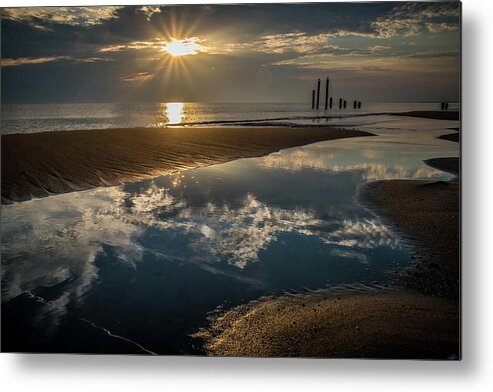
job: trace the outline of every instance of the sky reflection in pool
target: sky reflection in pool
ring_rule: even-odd
[[[426,166],[421,161],[426,158],[458,155],[458,145],[426,136],[399,137],[399,143],[384,137],[340,140],[285,150],[262,158],[245,159],[118,187],[104,188],[35,200],[2,207],[2,301],[4,342],[18,349],[78,352],[143,352],[143,348],[158,353],[195,353],[188,335],[206,323],[206,314],[221,305],[228,307],[268,294],[276,294],[291,290],[314,289],[344,283],[383,281],[387,271],[397,269],[409,262],[409,250],[390,229],[355,201],[355,191],[362,182],[386,178],[419,178],[450,179],[450,175]]]

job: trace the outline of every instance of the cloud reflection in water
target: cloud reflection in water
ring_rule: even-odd
[[[263,287],[267,290],[284,290],[303,287],[305,278],[315,287],[330,279],[334,281],[358,281],[369,265],[377,271],[386,267],[384,254],[405,263],[407,252],[391,230],[358,204],[353,195],[358,185],[370,179],[424,177],[442,179],[446,174],[421,164],[421,160],[430,157],[429,152],[405,148],[405,154],[394,147],[374,145],[368,148],[354,148],[354,141],[333,141],[282,151],[263,158],[246,159],[119,187],[106,188],[45,198],[2,207],[2,303],[7,302],[23,293],[38,295],[40,290],[61,286],[60,292],[51,296],[45,312],[49,314],[55,326],[71,304],[82,305],[96,283],[105,285],[100,269],[110,262],[135,270],[150,257],[162,263],[199,266],[202,271],[232,279],[232,287]],[[345,273],[342,265],[352,266]]]

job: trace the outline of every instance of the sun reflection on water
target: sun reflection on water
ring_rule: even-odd
[[[184,103],[174,102],[170,103],[166,103],[166,109],[167,125],[171,125],[180,124],[183,120],[185,116],[184,109]]]

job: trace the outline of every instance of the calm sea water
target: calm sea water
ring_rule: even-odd
[[[440,103],[363,103],[362,109],[354,110],[348,101],[348,108],[343,110],[336,109],[328,110],[312,110],[308,104],[224,104],[182,103],[113,104],[53,104],[1,105],[1,133],[4,134],[86,129],[175,126],[180,125],[211,126],[238,125],[261,126],[273,125],[280,126],[307,125],[320,125],[330,121],[333,117],[358,115],[371,113],[402,112],[416,110],[440,110]],[[458,108],[458,104],[450,104],[450,111]]]
[[[190,334],[207,325],[208,312],[226,309],[262,296],[292,291],[300,292],[343,284],[382,284],[388,280],[387,272],[398,270],[410,263],[411,248],[389,226],[359,204],[355,196],[358,187],[365,182],[379,179],[412,178],[450,179],[450,175],[426,166],[422,161],[427,158],[458,155],[458,143],[435,139],[459,124],[453,121],[441,121],[395,116],[365,116],[357,127],[374,132],[380,136],[335,140],[284,150],[260,158],[244,159],[117,187],[101,188],[2,206],[1,244],[2,248],[2,350],[65,352],[189,354],[201,352]],[[343,119],[350,127],[354,119]]]

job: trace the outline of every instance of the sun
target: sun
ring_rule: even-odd
[[[180,39],[182,40],[175,39],[171,39],[171,41],[165,43],[161,50],[166,52],[170,54],[171,56],[176,57],[189,55],[193,55],[197,54],[200,50],[200,46],[197,42],[197,38],[188,38],[186,39]]]

